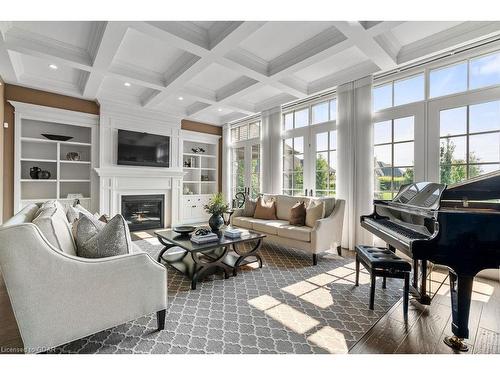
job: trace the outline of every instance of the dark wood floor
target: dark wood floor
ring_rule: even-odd
[[[455,352],[443,342],[444,337],[451,335],[451,303],[449,293],[449,286],[445,271],[436,271],[431,274],[432,282],[427,283],[436,294],[430,306],[424,306],[415,301],[411,301],[409,310],[408,323],[404,323],[402,307],[402,300],[393,306],[385,316],[350,350],[350,354],[388,354],[392,353],[403,354],[451,354]],[[485,354],[490,353],[500,353],[500,283],[486,279],[476,278],[473,289],[473,300],[471,306],[469,324],[470,337],[466,342],[469,346],[469,353]]]
[[[413,301],[410,305],[408,325],[404,325],[401,302],[397,303],[349,352],[354,354],[397,353],[411,354],[416,353],[453,353],[453,351],[442,342],[444,337],[451,334],[451,314],[449,292],[445,273],[441,271],[435,271],[430,274],[432,279],[429,283],[430,289],[436,293],[430,306],[423,306]],[[470,338],[466,341],[471,347],[469,353],[500,353],[500,283],[484,279],[475,279],[474,292],[470,320]],[[3,280],[0,273],[0,348],[17,348],[22,347],[22,343]],[[149,237],[151,233],[133,234],[133,240]]]

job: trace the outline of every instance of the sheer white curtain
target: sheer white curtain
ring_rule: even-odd
[[[338,161],[337,182],[337,197],[346,200],[346,208],[342,247],[353,249],[356,244],[372,244],[373,236],[359,225],[360,215],[371,213],[373,198],[373,141],[372,118],[372,77],[370,76],[355,81],[346,83],[338,87],[337,91],[338,109],[337,128],[338,146],[337,157]]]

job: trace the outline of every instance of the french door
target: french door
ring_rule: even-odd
[[[336,132],[334,124],[328,123],[316,125],[286,131],[283,136],[283,180],[282,190],[284,194],[299,196],[324,196],[335,195],[336,187],[337,153],[337,141]]]
[[[232,151],[232,196],[234,197],[236,193],[241,192],[249,194],[251,197],[255,198],[259,194],[261,189],[260,184],[260,144],[255,140],[253,141],[241,142],[237,145],[233,146]]]

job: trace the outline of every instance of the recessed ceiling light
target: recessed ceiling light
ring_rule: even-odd
[[[49,68],[53,70],[57,70],[58,68],[58,66],[54,64],[51,64],[50,63]]]
[[[181,95],[180,97],[179,95],[178,100],[182,101],[184,99]]]
[[[127,82],[126,83],[125,81],[124,86],[129,87],[131,86],[131,83]]]
[[[223,110],[220,108],[218,108],[218,111],[221,112]]]

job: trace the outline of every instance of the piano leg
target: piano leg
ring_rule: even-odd
[[[450,282],[452,317],[452,331],[454,335],[451,337],[447,336],[444,340],[444,342],[455,350],[468,351],[467,345],[463,343],[463,339],[469,337],[468,325],[472,291],[473,281],[473,277],[467,276],[457,276],[451,269],[449,273]]]
[[[416,259],[414,259],[413,262],[413,276],[412,285],[416,290],[418,287],[418,277],[419,261]]]
[[[426,260],[422,260],[421,263],[421,278],[420,297],[419,302],[424,305],[430,305],[431,301],[430,297],[427,293],[427,268],[428,264]]]

